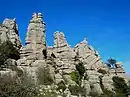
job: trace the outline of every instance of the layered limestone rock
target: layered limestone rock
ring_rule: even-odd
[[[65,36],[63,32],[56,31],[54,34],[54,47],[50,47],[48,48],[48,52],[52,52],[51,53],[53,52],[56,56],[57,58],[70,59],[74,58],[75,56],[75,52],[74,54],[73,50],[68,44],[66,40]]]
[[[46,64],[47,66],[47,62],[45,62],[45,60],[47,56],[46,53],[47,55],[46,46],[46,36],[45,32],[46,30],[45,25],[46,25],[42,18],[43,18],[43,17],[41,13],[35,14],[37,13],[33,13],[32,18],[29,23],[29,24],[26,37],[26,42],[25,46],[21,47],[20,52],[20,57],[22,57],[18,60],[17,61],[18,67],[20,68],[30,76],[34,82],[35,83],[37,83],[37,73],[38,69],[45,66]]]
[[[0,69],[0,85],[2,85],[10,83],[14,81],[23,74],[22,68],[21,70],[18,66],[17,68],[17,65],[16,60],[12,59],[7,59],[5,63],[6,64],[1,67],[3,67],[1,71]]]
[[[21,46],[21,44],[19,37],[18,30],[18,25],[16,23],[16,19],[5,19],[1,25],[0,26],[0,39],[2,44],[4,41],[10,41],[14,44],[15,48],[16,46],[19,50]]]
[[[0,42],[3,43],[5,41],[9,40],[9,38],[7,34],[8,32],[8,28],[5,26],[1,24],[0,27]]]
[[[94,70],[87,70],[86,72],[86,76],[87,78],[86,79],[89,83],[91,89],[90,92],[92,91],[95,92],[99,94],[103,93],[103,92],[100,86],[100,81],[99,76],[102,75]]]
[[[73,48],[69,45],[67,41],[63,32],[56,31],[54,34],[54,46],[47,46],[46,48],[46,25],[42,18],[43,18],[42,14],[38,12],[38,14],[34,13],[31,20],[30,20],[27,32],[26,39],[26,45],[21,47],[20,51],[20,55],[21,57],[19,60],[15,61],[16,60],[11,60],[11,64],[15,64],[14,65],[14,67],[18,67],[20,69],[15,70],[15,72],[12,70],[10,73],[14,75],[15,76],[8,76],[7,78],[11,77],[15,78],[17,74],[17,72],[23,71],[27,76],[31,76],[31,79],[28,79],[33,81],[37,84],[39,79],[38,78],[38,71],[41,77],[41,81],[46,80],[45,76],[49,77],[48,81],[52,81],[54,82],[48,85],[52,86],[55,85],[58,87],[59,82],[64,82],[67,87],[68,85],[83,87],[85,88],[85,91],[86,97],[91,93],[89,92],[95,92],[99,94],[103,93],[103,91],[101,85],[106,89],[112,91],[113,87],[113,83],[112,78],[113,76],[117,76],[125,78],[125,80],[127,80],[124,69],[123,68],[121,63],[116,63],[115,68],[110,68],[102,62],[101,58],[97,51],[91,46],[88,43],[86,39],[85,39],[79,43]],[[19,43],[20,43],[18,36],[18,28],[15,19],[13,20],[6,19],[0,26],[0,36],[1,42],[3,42],[7,40],[9,40],[15,45],[19,47]],[[71,76],[72,72],[74,73],[73,77],[76,78],[80,76],[80,84],[77,83]],[[5,72],[1,71],[0,74],[4,74],[0,78],[3,78],[4,75],[8,75],[9,71]],[[68,88],[68,87],[66,89],[68,93],[68,97],[72,97],[72,96]],[[81,71],[77,69],[77,65],[78,65],[80,69],[84,71],[82,75],[81,76]],[[7,64],[10,64],[10,60],[8,60]],[[49,72],[45,72],[48,68]],[[78,71],[79,75],[76,75]],[[16,66],[15,65],[16,63],[18,65]],[[82,65],[84,66],[79,66]]]
[[[15,47],[19,50],[21,46],[21,43],[19,37],[18,31],[18,27],[16,23],[16,19],[5,19],[1,25],[0,23],[0,43],[2,43],[6,41],[11,41],[14,46]],[[2,70],[0,70],[0,81],[1,85],[3,84],[7,84],[12,82],[22,74],[22,70],[19,68],[17,66],[16,60],[12,59],[7,59],[4,63],[6,64],[1,64]]]
[[[102,83],[104,87],[104,89],[106,89],[110,91],[113,91],[114,86],[113,88],[113,82],[112,77],[116,75],[114,75],[107,74],[103,76],[102,79]]]
[[[81,61],[85,64],[85,68],[88,69],[93,69],[97,71],[98,69],[102,68],[103,64],[101,59],[97,51],[91,46],[89,46],[87,40],[86,42],[86,37],[85,39],[74,47],[74,50]]]
[[[47,54],[46,53],[46,40],[45,29],[46,31],[45,25],[46,25],[44,21],[42,19],[43,17],[41,13],[38,13],[38,16],[35,12],[32,16],[32,19],[31,19],[29,24],[27,33],[26,38],[26,44],[25,46],[21,48],[21,58],[25,57],[29,60],[33,60],[42,59],[44,58],[43,53]],[[46,58],[46,55],[45,56]]]
[[[102,76],[102,83],[105,89],[112,91],[113,91],[114,86],[113,88],[113,82],[112,78],[115,76],[121,77],[125,79],[123,80],[127,81],[125,82],[128,83],[128,78],[125,73],[125,69],[124,71],[123,66],[121,62],[118,62],[115,64],[115,68],[110,68],[108,69],[108,73]]]
[[[63,32],[56,31],[54,34],[54,46],[49,47],[47,48],[48,54],[48,55],[53,57],[54,58],[55,58],[56,66],[56,70],[58,73],[57,72],[55,76],[56,80],[56,83],[59,83],[61,81],[66,80],[66,83],[71,84],[76,84],[75,82],[71,80],[70,73],[76,70],[76,68],[74,62],[74,58],[76,55],[77,54],[73,51],[73,47],[72,49],[68,44],[67,41]]]

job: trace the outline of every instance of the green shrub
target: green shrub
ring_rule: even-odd
[[[31,79],[29,78],[28,80],[28,77],[23,75],[22,77],[17,79],[17,80],[13,82],[8,84],[0,85],[0,97],[40,97],[38,95],[40,94],[39,90],[35,84],[31,83]]]
[[[116,62],[117,62],[115,59],[111,58],[110,57],[107,61],[106,65],[111,68],[111,67],[115,67]]]
[[[78,71],[74,71],[70,73],[71,79],[77,83],[78,85],[80,82],[80,75]]]
[[[76,71],[75,71],[71,73],[70,74],[71,77],[73,81],[74,81],[78,84],[82,83],[81,82],[82,77],[83,77],[85,72],[85,68],[82,62],[81,62],[77,64],[76,67]]]
[[[77,66],[76,64],[76,69],[79,73],[82,79],[82,77],[83,77],[85,72],[85,68],[82,62],[80,62]]]
[[[17,82],[6,85],[2,87],[0,87],[0,97],[38,97],[39,92],[36,88],[35,86],[29,85],[24,85],[20,83],[15,83]]]
[[[125,82],[124,78],[118,77],[119,76],[114,76],[112,79],[114,83],[113,86],[114,84],[114,89],[116,93],[116,97],[127,97],[128,93],[128,87],[126,83]]]
[[[6,60],[10,58],[13,59],[17,60],[18,59],[20,58],[20,53],[19,52],[13,45],[10,41],[5,41],[7,42],[3,42],[0,46],[0,65],[3,65]]]

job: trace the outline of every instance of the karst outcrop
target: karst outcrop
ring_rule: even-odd
[[[7,41],[7,40],[12,42],[13,43],[15,47],[17,47],[20,53],[20,59],[16,60],[10,60],[16,63],[15,64],[15,67],[19,68],[15,70],[17,72],[13,72],[14,70],[10,70],[11,74],[14,73],[14,76],[10,76],[14,77],[18,71],[22,73],[26,72],[28,76],[31,76],[33,82],[37,84],[44,85],[50,85],[50,87],[58,87],[58,84],[62,82],[64,83],[66,88],[64,91],[62,90],[58,93],[65,92],[66,92],[68,96],[66,97],[73,97],[74,94],[69,90],[69,86],[78,86],[84,89],[85,91],[85,95],[81,97],[88,97],[89,93],[93,91],[99,94],[103,93],[102,86],[101,87],[102,84],[105,89],[112,91],[113,87],[113,83],[112,78],[114,76],[118,76],[123,77],[126,81],[127,83],[127,77],[125,74],[125,72],[121,63],[117,62],[115,68],[110,68],[104,63],[103,62],[97,50],[92,47],[88,42],[86,38],[85,38],[79,43],[76,46],[72,47],[69,45],[63,32],[58,31],[54,32],[54,46],[52,46],[46,45],[46,24],[43,20],[43,16],[40,12],[39,14],[33,13],[31,21],[30,19],[29,25],[27,31],[25,42],[26,43],[23,47],[21,44],[18,33],[18,26],[16,23],[16,19],[5,19],[3,23],[1,24],[0,25],[0,38],[1,42]],[[5,70],[7,71],[0,71],[1,77],[0,75],[0,80],[5,77],[3,76],[6,72],[8,76],[9,71]],[[49,76],[49,81],[45,82],[46,76],[46,74]],[[47,70],[49,71],[45,74],[41,75]],[[10,64],[14,64],[14,63],[10,63]],[[79,97],[81,96],[77,96],[75,97]],[[42,71],[44,72],[39,72]]]

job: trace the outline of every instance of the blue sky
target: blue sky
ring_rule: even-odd
[[[64,32],[70,45],[75,46],[78,42],[82,41],[85,36],[88,40],[89,44],[91,44],[94,48],[98,50],[103,60],[105,61],[110,57],[112,57],[118,60],[118,61],[122,61],[127,72],[128,73],[130,74],[130,21],[130,0],[1,0],[0,3],[0,22],[2,22],[4,18],[16,18],[19,26],[19,31],[20,37],[24,45],[25,39],[25,37],[29,21],[33,12],[42,12],[44,16],[44,21],[46,22],[47,26],[47,33],[46,31],[47,37],[47,41],[48,45],[53,45],[53,32],[58,31],[56,30],[62,31]]]

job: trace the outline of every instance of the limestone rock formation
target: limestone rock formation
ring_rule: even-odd
[[[54,47],[50,48],[48,48],[48,52],[51,53],[53,52],[54,53],[56,57],[60,58],[71,59],[75,57],[75,52],[73,52],[73,50],[68,44],[66,40],[65,36],[63,32],[56,31],[54,34]]]
[[[98,53],[92,46],[88,45],[88,42],[86,41],[86,37],[84,40],[75,46],[74,50],[77,54],[77,55],[80,59],[81,60],[82,60],[84,64],[85,62],[85,68],[88,69],[93,69],[97,70],[101,68],[103,65],[102,61]]]
[[[118,76],[123,77],[126,81],[127,83],[127,77],[125,76],[125,72],[121,63],[117,62],[115,68],[110,68],[106,65],[103,62],[97,50],[96,50],[90,45],[86,39],[86,38],[75,46],[76,47],[70,47],[63,32],[57,31],[54,34],[54,46],[46,46],[46,25],[42,18],[43,18],[43,14],[39,13],[38,14],[34,13],[31,20],[30,20],[27,32],[26,39],[26,44],[20,48],[20,59],[16,61],[11,59],[7,60],[7,65],[11,64],[15,67],[20,68],[18,69],[15,68],[15,71],[20,72],[20,71],[25,72],[29,75],[36,84],[38,84],[39,80],[42,82],[45,82],[48,86],[48,81],[50,86],[58,87],[59,83],[63,82],[66,86],[61,86],[65,88],[65,91],[61,90],[57,92],[60,93],[66,92],[68,97],[79,97],[71,94],[69,90],[69,86],[77,86],[83,88],[84,88],[85,93],[86,97],[88,96],[90,92],[95,92],[99,94],[103,93],[103,91],[101,85],[103,85],[104,89],[108,89],[108,90],[112,91],[113,87],[113,83],[112,78],[114,76]],[[15,46],[20,47],[20,43],[18,35],[18,27],[15,20],[5,19],[3,23],[3,24],[0,25],[0,36],[1,42],[3,42],[7,40],[10,40]],[[1,71],[0,70],[0,74],[6,75],[5,72]],[[39,78],[39,76],[43,76],[40,79]],[[46,73],[45,70],[49,70]],[[16,76],[12,76],[13,79]],[[2,77],[0,76],[0,78],[4,78]],[[16,64],[17,66],[14,65]]]
[[[16,19],[5,19],[3,22],[3,24],[0,24],[0,39],[2,44],[4,41],[10,41],[14,44],[15,48],[16,46],[19,50],[21,46],[20,38],[19,40],[18,26],[16,23]]]
[[[26,38],[26,43],[25,47],[22,47],[21,50],[21,58],[25,57],[31,60],[36,59],[41,59],[39,58],[43,59],[42,52],[43,54],[43,50],[46,54],[46,40],[45,29],[46,31],[45,25],[46,25],[44,21],[42,20],[42,16],[43,17],[41,13],[38,13],[38,16],[35,12],[32,16],[32,19],[31,19],[29,24],[27,33]]]
[[[5,26],[1,24],[0,25],[0,40],[2,44],[3,42],[8,40],[9,39],[7,34],[8,32],[8,28]]]
[[[16,60],[12,59],[7,59],[5,63],[5,65],[4,65],[2,70],[0,70],[0,85],[5,84],[6,84],[10,83],[14,81],[23,74],[23,72],[21,68],[17,67],[17,65]]]

